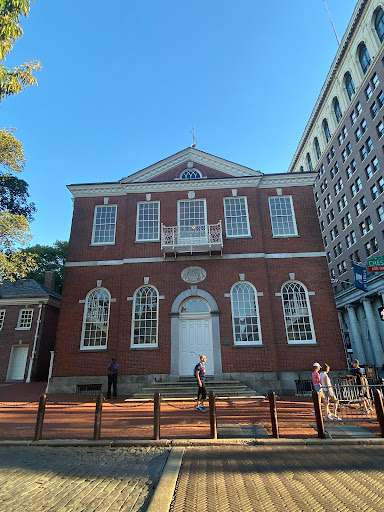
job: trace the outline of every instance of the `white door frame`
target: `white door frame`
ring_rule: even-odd
[[[199,288],[195,285],[191,285],[191,289],[186,290],[178,295],[175,299],[172,305],[170,314],[171,318],[171,374],[170,376],[171,380],[179,380],[179,309],[182,302],[189,297],[199,297],[204,299],[208,302],[211,312],[212,337],[214,370],[214,377],[218,379],[222,379],[222,365],[221,352],[220,335],[219,314],[220,314],[217,303],[211,294]]]
[[[28,344],[20,344],[16,345],[12,345],[8,365],[6,381],[10,381],[10,380],[19,382],[20,381],[25,381],[25,371],[27,363],[28,358],[29,346]],[[21,348],[21,347],[28,350],[26,350],[26,355],[24,369],[23,375],[22,379],[11,379],[11,375],[13,371],[13,365],[14,355],[17,349]]]

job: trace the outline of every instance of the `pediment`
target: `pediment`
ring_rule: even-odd
[[[209,179],[241,177],[260,177],[264,175],[260,172],[249,168],[212,155],[193,148],[187,148],[171,156],[120,180],[119,184],[140,183],[158,181],[169,181],[180,180],[184,171],[190,172],[192,176],[200,174],[202,178]]]

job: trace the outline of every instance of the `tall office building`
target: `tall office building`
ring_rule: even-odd
[[[358,0],[353,14],[289,168],[289,172],[318,171],[318,178],[314,186],[315,199],[326,252],[344,339],[349,359],[358,358],[361,363],[372,364],[382,370],[384,361],[384,325],[377,310],[384,302],[384,272],[368,272],[367,292],[355,287],[353,263],[364,266],[369,258],[384,255],[384,27],[384,2],[379,0]]]

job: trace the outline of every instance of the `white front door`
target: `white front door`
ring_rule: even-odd
[[[207,358],[206,367],[206,371],[207,375],[214,375],[213,354],[212,331],[210,314],[200,314],[199,316],[185,315],[187,316],[180,315],[179,320],[179,375],[193,377],[194,368],[200,359],[200,355],[204,354]]]
[[[24,380],[26,363],[28,354],[28,345],[19,345],[17,346],[13,346],[10,357],[7,378],[7,380],[22,381]]]

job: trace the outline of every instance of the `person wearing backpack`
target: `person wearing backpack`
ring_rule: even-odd
[[[205,363],[207,359],[205,355],[200,355],[200,362],[195,366],[194,373],[196,380],[197,378],[198,389],[197,402],[196,406],[196,410],[200,410],[202,412],[206,412],[206,408],[204,406],[204,402],[207,395],[207,391],[205,383],[206,372]]]

